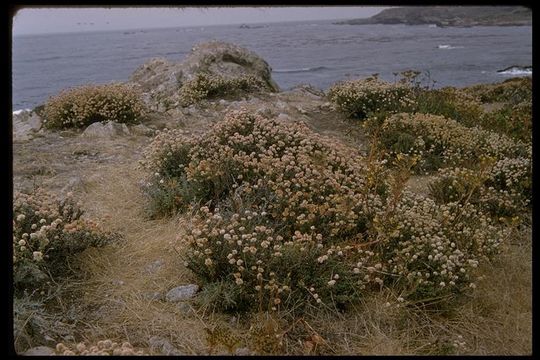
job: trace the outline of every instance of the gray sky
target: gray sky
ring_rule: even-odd
[[[122,30],[144,28],[154,28],[226,24],[231,24],[290,21],[333,19],[342,19],[368,17],[377,13],[387,7],[368,7],[364,6],[350,7],[339,6],[317,7],[238,7],[222,8],[210,7],[202,8],[188,7],[182,8],[176,7],[166,8],[162,7],[142,8],[49,8],[27,8],[19,10],[13,19],[13,35],[110,30]]]

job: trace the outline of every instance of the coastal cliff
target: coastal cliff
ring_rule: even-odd
[[[345,25],[389,24],[424,25],[436,25],[440,27],[445,27],[449,26],[456,27],[487,26],[523,26],[532,24],[532,10],[525,7],[517,6],[424,6],[420,7],[414,6],[400,7],[387,9],[369,18],[353,19],[335,23]]]

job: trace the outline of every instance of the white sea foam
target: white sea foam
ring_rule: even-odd
[[[437,49],[454,49],[465,48],[462,46],[454,46],[447,44],[441,44],[443,45],[438,45]]]
[[[511,67],[502,71],[498,71],[498,73],[502,75],[519,76],[523,76],[532,75],[532,68],[518,67]]]
[[[31,109],[21,109],[13,111],[13,115],[18,115],[23,112],[27,111],[31,111]]]
[[[276,73],[287,73],[306,72],[310,72],[315,71],[326,70],[330,68],[323,66],[318,66],[316,67],[311,67],[292,69],[273,69],[272,71]]]

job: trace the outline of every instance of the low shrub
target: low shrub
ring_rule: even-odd
[[[167,206],[160,213],[170,212],[172,208],[180,209],[194,203],[207,204],[212,208],[228,203],[231,208],[235,207],[234,198],[251,199],[254,206],[269,204],[268,212],[285,226],[304,231],[315,225],[324,225],[324,235],[340,236],[363,231],[377,198],[366,196],[370,188],[384,186],[384,180],[368,182],[361,155],[355,150],[313,133],[303,124],[286,125],[241,111],[229,113],[223,122],[217,124],[207,133],[198,137],[187,137],[180,131],[167,131],[158,135],[145,153],[143,164],[154,175],[146,189],[153,204],[162,203]],[[374,168],[369,176],[376,177],[380,171]],[[169,202],[171,192],[175,193],[174,204]],[[160,198],[164,192],[168,195],[166,201]]]
[[[440,204],[455,202],[463,204],[470,203],[475,205],[496,219],[517,217],[529,209],[532,193],[531,158],[505,158],[485,165],[480,168],[467,169],[461,168],[441,169],[435,178],[430,184],[430,195]]]
[[[405,84],[399,83],[389,83],[381,80],[376,77],[369,77],[365,79],[347,81],[335,84],[328,91],[329,100],[335,103],[338,109],[350,117],[362,120],[374,114],[382,113],[384,114],[411,111],[416,106],[411,87]]]
[[[221,310],[254,310],[267,311],[283,309],[294,312],[300,312],[309,304],[316,306],[330,305],[341,306],[359,297],[362,283],[362,279],[345,260],[352,255],[352,246],[327,245],[328,241],[314,227],[305,232],[297,231],[292,233],[277,224],[270,214],[259,208],[238,213],[211,211],[203,206],[198,222],[188,233],[187,265],[203,282],[203,292],[200,296],[207,297],[213,292],[214,304]]]
[[[284,124],[242,111],[230,112],[225,119],[205,134],[198,137],[188,137],[180,131],[168,131],[159,134],[146,152],[143,166],[154,174],[147,189],[147,194],[157,194],[158,189],[172,188],[178,195],[174,207],[180,209],[201,206],[203,211],[189,237],[188,265],[206,285],[207,296],[214,298],[219,294],[224,308],[253,308],[262,301],[267,305],[278,290],[272,286],[289,286],[290,294],[280,300],[288,308],[303,307],[302,302],[311,295],[306,289],[315,288],[322,293],[311,298],[316,304],[318,296],[326,295],[325,289],[336,291],[320,301],[342,303],[353,293],[352,281],[347,280],[353,268],[338,261],[346,251],[340,242],[354,238],[361,242],[375,211],[383,206],[384,180],[382,165],[373,162],[369,175],[362,156],[355,150],[313,133],[303,124]],[[333,287],[332,276],[338,272],[341,278],[340,285]],[[256,276],[265,267],[264,278]],[[243,291],[235,291],[242,284]],[[247,269],[243,274],[239,267]]]
[[[83,212],[70,196],[62,200],[55,200],[53,195],[42,190],[38,189],[32,194],[17,192],[14,197],[13,244],[13,264],[14,284],[17,291],[40,288],[51,277],[64,276],[71,273],[69,263],[73,256],[91,246],[102,246],[116,235],[103,232],[94,221],[81,218]]]
[[[477,163],[481,156],[490,156],[497,159],[523,157],[530,153],[530,146],[504,135],[485,130],[478,127],[470,128],[461,125],[457,121],[440,116],[423,114],[395,114],[385,120],[380,130],[380,139],[384,147],[389,150],[389,155],[394,156],[399,153],[418,155],[420,160],[413,170],[420,172],[428,172],[436,170],[441,167],[455,166],[462,167],[470,167]]]
[[[532,102],[528,102],[524,101],[515,105],[508,104],[497,110],[490,112],[486,112],[480,119],[479,123],[483,128],[510,136],[521,141],[530,143],[532,140]]]
[[[140,122],[144,117],[146,113],[146,109],[141,97],[140,92],[131,86],[120,84],[109,84],[105,85],[86,85],[62,91],[59,94],[48,99],[42,111],[44,119],[44,124],[47,128],[56,129],[75,127],[85,127],[92,123],[110,120],[122,123],[133,123]]]
[[[425,90],[427,89],[415,89],[415,98],[416,106],[413,112],[426,114],[439,115],[454,120],[463,125],[470,127],[475,126],[480,124],[480,120],[484,113],[481,105],[476,99],[460,90],[455,88],[448,87],[446,88]]]
[[[183,106],[188,106],[205,99],[210,99],[220,97],[235,97],[242,94],[261,90],[266,88],[267,84],[263,81],[252,75],[244,75],[236,77],[224,77],[219,75],[204,73],[198,73],[195,78],[183,84],[180,90],[180,104]]]
[[[464,89],[464,91],[478,98],[483,103],[505,102],[514,105],[523,102],[532,103],[532,77],[520,77],[508,79],[500,83],[492,84],[483,84],[471,86]]]

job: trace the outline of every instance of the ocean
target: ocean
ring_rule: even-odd
[[[440,28],[433,25],[412,26],[404,25],[334,25],[330,20],[251,25],[247,28],[233,25],[155,29],[17,36],[13,38],[12,51],[12,109],[32,109],[63,89],[89,83],[107,83],[113,81],[126,81],[136,68],[152,57],[164,57],[172,61],[181,61],[196,43],[214,40],[236,43],[255,52],[267,61],[273,70],[272,76],[283,91],[299,84],[309,84],[324,90],[337,81],[368,76],[377,72],[382,79],[393,81],[397,72],[411,69],[421,71],[436,81],[433,86],[464,86],[479,83],[499,82],[513,76],[530,73],[517,69],[501,73],[497,71],[514,65],[532,66],[532,26],[502,27]]]

